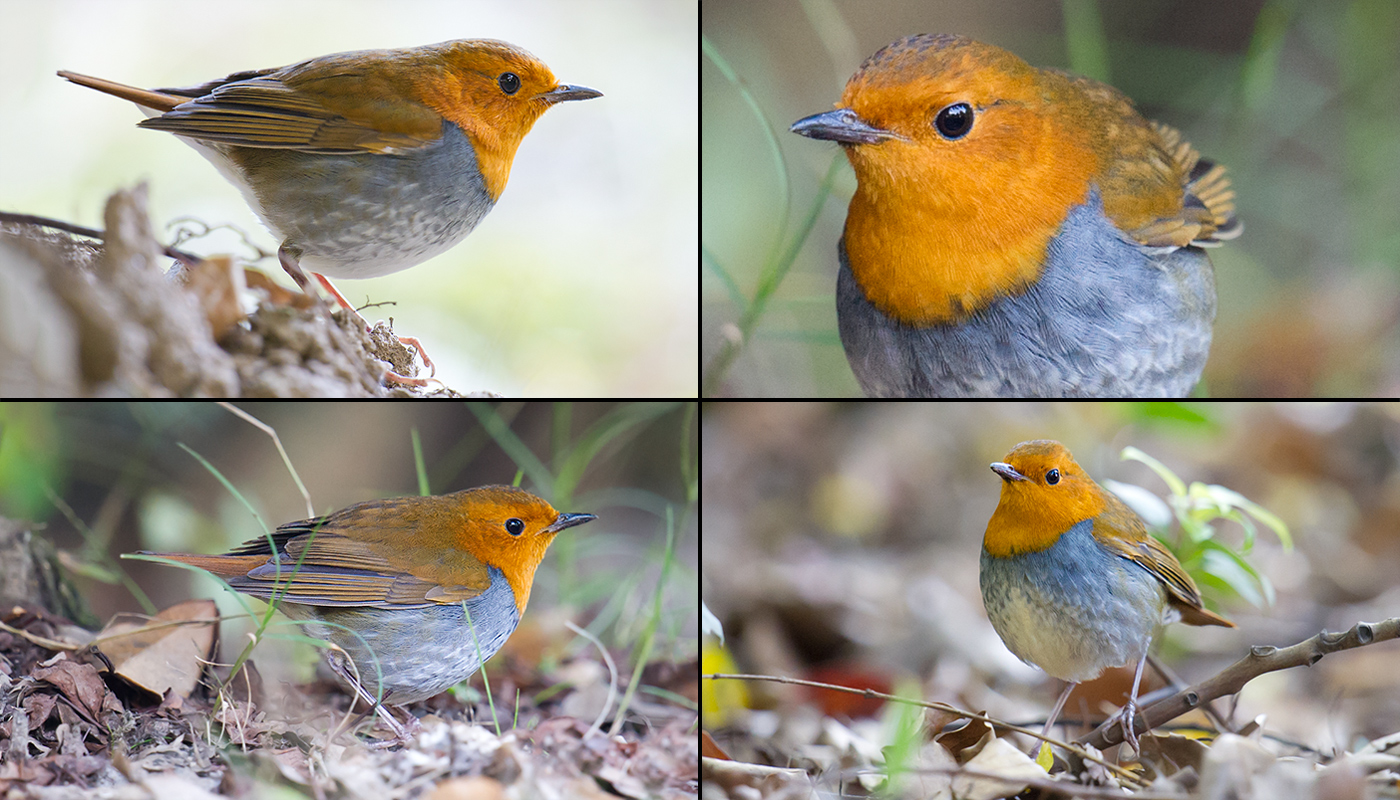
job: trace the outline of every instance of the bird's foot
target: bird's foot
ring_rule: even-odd
[[[432,382],[442,383],[434,380],[435,366],[419,339],[409,336],[395,336],[399,342],[414,349],[429,372],[429,378],[421,378],[405,376],[388,369],[382,378],[382,382],[391,385],[395,384],[419,388],[427,387]],[[352,315],[367,332],[374,329],[324,274],[311,273],[325,290],[337,301],[338,305]]]
[[[1127,704],[1120,710],[1119,715],[1124,737],[1124,742],[1130,745],[1134,753],[1140,755],[1141,751],[1139,739],[1135,731],[1135,719],[1139,709],[1135,701],[1130,698]]]

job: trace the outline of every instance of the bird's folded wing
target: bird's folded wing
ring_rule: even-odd
[[[1153,157],[1141,160],[1136,166],[1143,169],[1156,171],[1160,180],[1165,181],[1181,198],[1180,208],[1176,213],[1155,218],[1131,230],[1132,238],[1149,247],[1219,246],[1224,240],[1237,237],[1242,229],[1235,216],[1234,192],[1222,166],[1200,158],[1199,154],[1175,129],[1154,121],[1151,125],[1151,134],[1155,136]]]
[[[383,608],[412,608],[456,603],[481,595],[490,585],[489,567],[465,551],[415,546],[411,540],[395,544],[392,559],[386,556],[385,545],[358,541],[326,530],[309,531],[319,520],[311,520],[281,527],[272,537],[277,553],[272,555],[267,537],[251,540],[227,555],[154,554],[201,568],[222,578],[234,589],[268,601],[279,593],[286,601],[318,606],[369,606]]]
[[[1199,590],[1189,575],[1182,570],[1177,560],[1163,544],[1149,534],[1138,515],[1124,508],[1126,515],[1116,515],[1115,528],[1123,534],[1113,536],[1095,535],[1095,539],[1112,553],[1140,565],[1161,582],[1168,592],[1168,602],[1181,613],[1182,621],[1194,625],[1215,625],[1234,627],[1233,623],[1205,609]]]
[[[190,99],[160,116],[142,121],[140,126],[207,141],[248,147],[289,149],[318,153],[395,153],[416,149],[437,141],[442,135],[443,118],[434,110],[405,96],[401,73],[389,68],[370,74],[359,64],[345,60],[318,60],[323,62],[278,69],[239,73],[201,86],[159,91]]]
[[[236,589],[264,597],[286,586],[286,600],[324,606],[365,605],[384,607],[426,606],[457,602],[477,596],[490,586],[488,566],[466,552],[418,547],[410,540],[395,544],[391,555],[386,545],[359,541],[325,530],[289,538],[279,557],[247,572],[246,583],[230,582]]]

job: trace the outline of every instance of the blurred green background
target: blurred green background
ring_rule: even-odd
[[[702,291],[702,354],[707,392],[724,396],[846,396],[860,393],[839,344],[834,307],[836,248],[855,180],[838,147],[787,133],[793,120],[831,108],[863,58],[898,37],[923,32],[959,33],[1010,49],[1034,65],[1063,67],[1109,82],[1133,98],[1144,114],[1178,128],[1200,152],[1228,167],[1245,230],[1242,237],[1212,252],[1220,292],[1214,344],[1200,392],[1212,396],[1394,395],[1400,392],[1400,301],[1394,288],[1400,263],[1400,4],[1389,0],[1271,1],[1143,0],[1131,3],[946,0],[913,3],[896,0],[712,0],[702,7]],[[820,183],[838,158],[831,195],[816,213]],[[759,286],[775,287],[763,308],[745,313]]]
[[[696,107],[686,88],[695,84],[694,5],[686,0],[467,2],[440,0],[251,0],[234,4],[172,0],[0,0],[0,208],[100,227],[103,203],[111,192],[143,180],[150,182],[150,209],[158,238],[170,239],[168,225],[181,216],[240,227],[261,248],[274,253],[277,245],[237,192],[195,151],[167,134],[135,128],[143,117],[133,105],[65,82],[53,73],[62,68],[146,87],[189,86],[242,70],[275,66],[348,49],[412,47],[456,38],[498,38],[520,45],[544,60],[562,81],[597,88],[605,97],[554,109],[541,118],[519,148],[508,186],[496,207],[466,241],[439,257],[396,275],[339,284],[352,303],[395,301],[364,312],[371,321],[393,316],[398,332],[423,339],[445,383],[461,391],[489,390],[509,395],[626,396],[695,396],[697,320],[695,297]],[[191,252],[252,254],[235,233],[224,231],[182,246]],[[256,266],[290,286],[274,257]]]

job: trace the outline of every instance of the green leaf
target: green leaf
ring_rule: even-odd
[[[120,571],[95,562],[83,560],[71,555],[62,559],[63,566],[76,575],[89,578],[105,584],[115,584],[121,582],[123,576]]]
[[[1273,604],[1275,597],[1273,584],[1245,559],[1252,549],[1259,530],[1256,521],[1273,529],[1286,551],[1293,545],[1286,524],[1278,517],[1234,490],[1219,485],[1193,482],[1187,487],[1181,479],[1154,458],[1133,447],[1126,447],[1122,454],[1122,459],[1140,461],[1155,471],[1168,485],[1172,492],[1168,502],[1182,528],[1181,546],[1176,552],[1184,567],[1201,584],[1224,592],[1238,594],[1257,607]],[[1160,518],[1161,511],[1136,496],[1140,489],[1106,482],[1110,489],[1117,493],[1146,519]],[[1214,539],[1219,520],[1233,521],[1244,529],[1244,541],[1237,550]]]
[[[1154,458],[1134,447],[1128,446],[1121,452],[1121,459],[1138,461],[1146,465],[1159,475],[1168,486],[1174,496],[1184,496],[1186,492],[1186,487],[1184,482],[1170,470]]]
[[[1214,488],[1233,497],[1235,505],[1272,530],[1279,539],[1285,551],[1292,551],[1292,542],[1290,532],[1285,522],[1276,515],[1240,494],[1224,487],[1218,487]]]
[[[1224,548],[1212,547],[1203,552],[1202,557],[1203,581],[1221,587],[1227,587],[1257,607],[1263,607],[1266,603],[1258,587],[1259,583],[1257,574],[1235,554]]]

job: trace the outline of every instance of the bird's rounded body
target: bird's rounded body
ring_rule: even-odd
[[[1098,485],[1059,442],[1033,439],[1014,446],[1004,459],[989,466],[1002,480],[1000,501],[987,526],[981,555],[980,584],[989,619],[1010,652],[1067,683],[1044,725],[1047,735],[1075,684],[1098,677],[1105,669],[1136,663],[1136,672],[1123,717],[1124,737],[1137,748],[1134,717],[1141,677],[1151,643],[1167,622],[1234,627],[1232,622],[1204,608],[1199,589],[1173,553],[1149,534],[1142,519],[1122,501]]]
[[[1092,538],[1090,520],[1076,524],[1045,550],[996,557],[982,550],[980,579],[984,603],[991,622],[1011,653],[1062,681],[1081,682],[1097,677],[1106,669],[1134,664],[1142,657],[1149,640],[1170,617],[1161,610],[1167,606],[1163,584],[1142,567],[1107,551]]]
[[[555,103],[600,97],[598,90],[558,83],[548,66],[524,49],[495,39],[470,39],[392,50],[362,50],[324,55],[283,67],[239,72],[197,86],[148,90],[69,72],[58,73],[73,82],[133,101],[149,118],[139,126],[173,133],[214,163],[282,242],[279,254],[284,268],[305,288],[302,265],[325,277],[373,278],[411,267],[441,253],[464,239],[490,210],[503,192],[519,145],[541,115]]]
[[[840,242],[837,311],[842,344],[864,393],[881,397],[979,397],[1184,396],[1197,384],[1206,360],[1216,308],[1214,272],[1205,250],[1241,232],[1224,168],[1202,158],[1174,130],[1141,117],[1128,98],[1105,84],[1052,69],[1037,69],[1006,50],[958,36],[920,35],[897,40],[869,57],[850,80],[836,109],[794,122],[794,133],[840,143],[858,179]]]
[[[387,703],[401,704],[433,696],[471,675],[502,646],[518,624],[527,606],[536,570],[557,533],[595,518],[593,514],[559,513],[540,497],[511,486],[486,486],[438,496],[404,497],[362,502],[321,517],[284,524],[268,536],[251,540],[222,555],[155,554],[213,572],[237,591],[276,603],[287,616],[305,623],[307,633],[337,645],[349,659],[369,699],[388,693]],[[342,657],[332,649],[327,654],[335,669]],[[351,677],[337,668],[342,683]]]
[[[893,319],[871,303],[852,274],[844,246],[841,250],[836,299],[840,334],[851,368],[867,397],[1180,397],[1188,395],[1199,379],[1209,351],[1216,308],[1214,273],[1209,257],[1197,247],[1154,253],[1120,236],[1105,215],[1096,190],[1085,204],[1076,206],[1049,246],[1046,265],[1038,281],[1020,293],[998,297],[984,308],[957,322],[913,326]]]
[[[436,256],[460,243],[494,206],[477,163],[475,151],[459,127],[444,120],[441,139],[422,148],[394,155],[313,153],[232,146],[212,146],[182,137],[210,160],[240,190],[252,209],[276,236],[302,253],[300,265],[317,273],[336,278],[361,279],[379,277],[406,269]]]
[[[513,591],[499,570],[491,570],[491,586],[479,596],[466,601],[470,624],[460,603],[416,609],[343,608],[284,603],[278,608],[291,619],[302,620],[307,633],[341,647],[355,664],[362,684],[372,696],[385,695],[390,703],[403,704],[433,697],[473,675],[483,662],[498,652],[520,621]]]
[[[1020,443],[991,468],[1002,478],[1001,499],[987,526],[981,556],[980,583],[989,619],[1007,646],[1019,658],[1071,683],[1097,677],[1103,670],[1140,661],[1159,630],[1168,622],[1234,627],[1229,621],[1204,609],[1199,590],[1173,554],[1148,533],[1142,519],[1123,502],[1093,481],[1060,443],[1043,439]]]

